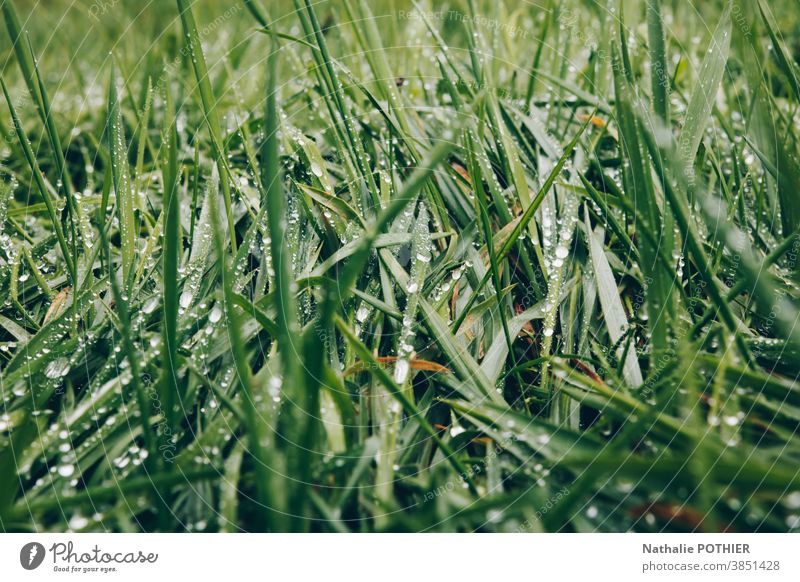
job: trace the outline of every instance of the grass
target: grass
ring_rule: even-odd
[[[4,0],[0,174],[0,528],[5,531],[791,531],[800,527],[800,358],[798,250],[800,239],[797,12],[763,3],[547,0],[528,5],[470,0],[443,5],[424,2],[178,2],[93,4],[88,10],[58,1],[47,11]]]

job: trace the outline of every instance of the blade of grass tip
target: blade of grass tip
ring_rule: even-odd
[[[651,85],[653,109],[668,127],[670,118],[669,103],[669,92],[670,84],[666,54],[664,29],[661,13],[661,0],[647,0],[648,43],[649,43],[651,66]]]
[[[37,111],[43,122],[53,151],[59,177],[62,183],[67,202],[71,220],[75,221],[74,206],[74,201],[71,190],[72,186],[71,180],[61,144],[55,125],[46,91],[39,72],[38,65],[28,38],[23,39],[22,30],[13,3],[9,0],[2,3],[2,8],[6,25],[23,79],[36,106]]]
[[[174,417],[175,398],[179,392],[177,377],[178,364],[177,355],[178,346],[177,331],[177,322],[179,306],[178,289],[178,264],[180,252],[182,247],[180,217],[180,200],[176,117],[170,91],[166,89],[166,114],[164,130],[165,154],[163,169],[164,195],[162,211],[166,213],[164,224],[163,265],[163,358],[164,362],[162,384],[162,396],[166,413],[168,426],[175,428]]]
[[[271,510],[276,506],[272,503],[270,489],[271,477],[268,463],[261,444],[263,433],[255,398],[251,371],[247,358],[238,315],[233,287],[233,274],[230,265],[230,259],[224,239],[217,201],[210,198],[210,217],[215,245],[219,257],[223,296],[223,304],[231,353],[239,382],[242,390],[241,409],[246,421],[247,434],[249,445],[249,452],[253,457],[256,476],[257,501],[264,514],[256,521],[269,531],[274,524]],[[219,180],[215,167],[212,180]]]
[[[78,260],[77,239],[78,234],[76,226],[78,213],[74,196],[71,179],[61,143],[55,124],[45,86],[41,77],[37,61],[34,56],[33,61],[34,70],[41,100],[41,111],[44,118],[45,129],[52,149],[57,171],[57,189],[61,190],[66,202],[71,238],[73,260],[76,265]],[[30,54],[32,55],[33,51],[29,40],[26,36]]]
[[[22,75],[23,79],[27,86],[30,93],[34,100],[37,107],[37,111],[44,121],[44,109],[42,105],[42,98],[39,92],[39,87],[34,81],[35,76],[33,71],[34,67],[34,58],[29,45],[22,40],[22,30],[12,0],[7,0],[2,3],[2,9],[6,26]]]
[[[356,149],[338,120],[346,113],[339,108],[339,101],[332,97],[335,90],[334,85],[328,74],[321,49],[315,45],[301,41],[312,49],[312,57],[315,65],[312,69],[319,88],[323,95],[323,101],[331,120],[337,120],[332,127],[337,148],[341,154],[347,154],[344,158],[344,168],[347,175],[348,187],[354,200],[361,200],[359,189],[363,179],[361,166]],[[299,0],[294,0],[295,13],[300,21],[304,37],[310,39],[315,37],[310,20]],[[380,201],[376,192],[370,192],[373,205],[378,209]]]
[[[176,0],[183,28],[188,46],[206,121],[208,125],[215,157],[221,180],[221,185],[232,249],[235,254],[237,247],[235,225],[233,214],[229,174],[225,158],[224,144],[222,138],[222,133],[217,106],[217,102],[214,96],[209,77],[206,63],[191,6],[190,0]]]
[[[454,58],[448,46],[445,42],[439,30],[433,24],[430,17],[433,14],[423,6],[416,0],[412,0],[412,4],[416,10],[417,13],[433,38],[436,48],[439,52],[439,59],[440,63],[443,61],[458,79],[457,83],[459,90],[465,92],[468,97],[474,97],[476,92],[475,88],[475,84],[469,81],[468,73],[459,60]]]
[[[401,129],[405,145],[409,148],[411,157],[415,160],[419,158],[414,142],[409,138],[415,134],[406,116],[414,112],[413,108],[406,109],[402,102],[402,96],[398,90],[395,82],[396,76],[392,70],[383,45],[377,21],[365,0],[357,0],[353,3],[357,9],[356,16],[357,20],[353,19],[353,8],[348,0],[343,3],[348,15],[358,26],[355,26],[357,37],[364,48],[364,56],[368,61],[377,82],[377,88],[382,94],[383,99],[388,102],[390,112],[394,114]]]
[[[269,28],[269,24],[264,14],[264,10],[260,4],[257,0],[244,0],[245,6],[251,14],[263,28]]]
[[[312,3],[308,0],[303,0],[308,23],[313,33],[316,42],[321,54],[323,65],[329,78],[333,96],[348,138],[354,153],[355,162],[358,166],[376,205],[376,210],[380,207],[377,198],[378,188],[365,153],[363,144],[355,131],[342,92],[341,84],[335,71],[330,53]],[[297,7],[299,2],[295,2]]]
[[[355,11],[348,0],[344,4],[348,18],[353,21],[357,39],[362,47],[366,58],[370,66],[383,102],[388,103],[388,110],[385,114],[386,118],[395,120],[390,122],[391,131],[396,135],[407,151],[411,162],[416,163],[421,157],[418,146],[421,137],[419,128],[421,124],[414,108],[405,107],[404,96],[398,89],[395,81],[396,77],[386,55],[378,26],[367,2],[358,0],[354,3]],[[451,218],[438,188],[428,187],[425,193],[435,220],[445,229],[451,229]],[[371,101],[375,100],[361,83],[357,83],[369,96]],[[383,107],[376,102],[372,105],[383,112]]]
[[[144,179],[145,175],[144,169],[145,155],[149,141],[148,136],[148,127],[150,120],[152,107],[152,103],[154,98],[154,89],[148,76],[144,106],[137,122],[137,128],[138,134],[135,163],[133,176],[135,192],[140,192],[145,189]],[[150,147],[150,153],[155,160],[158,157]]]
[[[693,168],[695,157],[716,100],[716,95],[724,74],[730,50],[731,32],[731,10],[732,2],[726,2],[726,7],[713,34],[712,38],[699,72],[697,85],[691,96],[684,120],[678,146],[681,158],[687,169]]]
[[[461,477],[466,481],[472,493],[477,494],[472,475],[456,456],[451,447],[441,439],[438,432],[420,412],[418,408],[411,402],[392,378],[380,364],[367,346],[362,343],[351,331],[348,324],[340,316],[335,316],[334,320],[337,327],[347,341],[363,361],[368,364],[368,369],[401,405],[408,416],[415,419],[423,429],[441,449],[446,459],[457,473]]]
[[[489,46],[483,33],[484,26],[476,26],[472,23],[477,23],[479,18],[485,15],[478,12],[474,0],[466,0],[466,7],[467,9],[466,16],[463,20],[466,31],[466,37],[469,54],[474,76],[479,86],[493,86],[492,74],[493,70],[490,55],[495,46]]]
[[[535,92],[537,77],[536,73],[540,66],[541,57],[544,48],[554,12],[551,2],[548,6],[545,10],[544,24],[541,32],[538,38],[538,45],[531,67],[528,78],[528,83],[526,92],[525,103],[530,106]]]
[[[300,38],[287,33],[281,32],[268,27],[264,27],[259,31],[267,35],[273,36],[279,39],[287,40],[301,45],[312,50],[315,53],[319,53],[319,47]]]
[[[119,224],[123,279],[126,289],[132,271],[136,252],[133,191],[131,186],[127,148],[119,101],[117,97],[116,76],[113,61],[109,81],[107,121],[112,174]]]
[[[764,9],[763,0],[758,0],[757,3],[761,16],[771,40],[773,49],[773,53],[780,67],[787,79],[794,94],[796,99],[800,102],[800,80],[798,77],[797,68],[792,59],[787,53],[785,48],[778,38],[779,29],[772,16],[771,12]]]
[[[525,228],[536,212],[555,181],[560,174],[570,156],[577,145],[581,136],[589,126],[596,112],[593,112],[564,149],[561,155],[534,198],[517,221],[512,231],[497,254],[498,263],[504,260],[519,238]],[[487,270],[459,316],[455,321],[451,329],[456,333],[463,323],[482,290],[492,275],[490,270]]]
[[[65,237],[57,211],[49,190],[44,180],[43,174],[33,153],[30,142],[23,128],[6,86],[4,79],[0,75],[0,84],[9,108],[13,125],[27,162],[31,171],[32,178],[44,201],[60,247],[73,288],[75,288],[78,280],[76,268]]]

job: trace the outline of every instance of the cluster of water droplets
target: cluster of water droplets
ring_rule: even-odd
[[[11,237],[4,232],[4,228],[8,213],[9,203],[12,196],[17,187],[18,183],[16,177],[12,177],[10,181],[0,183],[0,251],[4,252],[8,260],[11,261],[15,248],[12,243]]]
[[[424,281],[432,255],[432,245],[428,223],[429,216],[425,204],[421,202],[413,231],[411,252],[412,258],[411,275],[406,286],[406,306],[403,317],[400,335],[398,342],[398,359],[395,366],[394,375],[395,382],[402,386],[407,380],[410,369],[410,360],[414,352],[413,340],[415,335],[413,327],[419,298],[420,288]]]
[[[184,315],[192,305],[197,295],[208,260],[213,248],[213,226],[211,222],[211,203],[219,204],[218,187],[218,177],[215,169],[213,175],[207,186],[199,219],[196,224],[189,259],[185,266],[179,267],[178,272],[184,279],[183,289],[179,297],[179,315]],[[218,216],[224,216],[221,211]]]
[[[435,287],[430,297],[432,303],[438,307],[442,302],[447,300],[456,286],[468,269],[472,268],[473,264],[470,260],[466,260],[450,272],[448,276]]]
[[[184,345],[185,349],[191,349],[196,358],[195,363],[199,372],[206,375],[210,373],[209,365],[213,355],[212,350],[216,345],[216,341],[219,337],[218,330],[225,330],[225,304],[221,301],[213,301],[209,303],[204,301],[199,304],[197,311],[183,323],[189,326],[193,321],[197,327],[196,331]],[[160,342],[160,336],[153,336],[157,343],[153,347],[157,347]]]
[[[556,323],[557,311],[563,284],[565,262],[569,255],[576,223],[578,206],[577,202],[572,194],[568,193],[562,197],[560,215],[557,215],[554,205],[555,200],[552,196],[546,199],[541,209],[541,235],[544,265],[548,280],[548,289],[544,309],[545,315],[543,333],[546,339],[553,336]]]

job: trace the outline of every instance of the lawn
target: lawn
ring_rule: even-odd
[[[0,190],[0,531],[584,532],[787,531],[800,529],[800,116],[800,12],[796,5],[755,0],[647,0],[423,1],[103,0],[1,1]]]

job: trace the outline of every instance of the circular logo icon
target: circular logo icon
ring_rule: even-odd
[[[37,542],[30,542],[23,546],[20,552],[20,562],[23,568],[27,570],[33,570],[40,566],[44,559],[46,554],[44,546]]]

